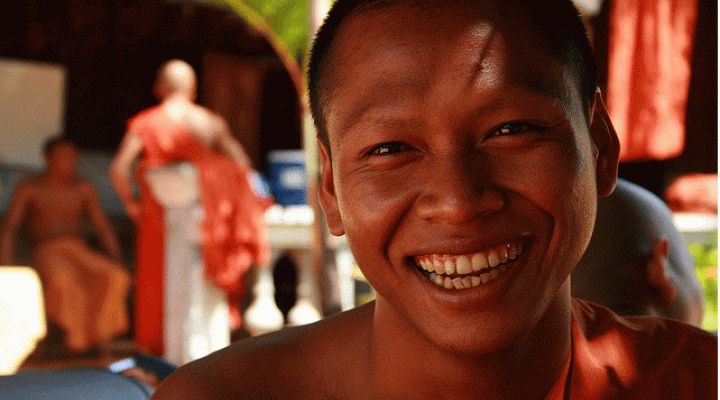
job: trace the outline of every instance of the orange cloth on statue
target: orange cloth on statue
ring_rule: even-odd
[[[202,257],[206,273],[228,294],[233,329],[239,328],[241,323],[238,302],[246,295],[242,278],[254,263],[263,265],[269,262],[270,251],[263,214],[272,202],[257,196],[253,191],[248,180],[249,171],[242,168],[227,156],[208,149],[180,124],[169,119],[158,105],[142,112],[129,121],[128,129],[139,136],[143,143],[142,161],[137,171],[137,180],[140,184],[143,209],[138,233],[136,277],[137,281],[135,325],[136,342],[156,354],[162,354],[164,235],[164,214],[162,208],[152,196],[143,176],[146,171],[174,162],[185,161],[191,162],[198,169],[203,217],[201,229],[202,241]]]
[[[717,399],[717,336],[701,329],[672,320],[654,317],[619,317],[605,307],[573,298],[571,327],[572,341],[572,353],[563,375],[546,399],[550,400],[571,399],[585,400],[606,399],[658,400],[663,399]]]
[[[651,159],[662,160],[679,156],[684,149],[686,106],[691,72],[690,67],[691,50],[697,11],[697,0],[613,0],[610,18],[607,91],[606,96],[609,113],[620,139],[621,147],[621,161],[644,160]]]
[[[666,202],[671,210],[675,212],[691,212],[711,214],[718,214],[718,174],[708,174],[692,173],[678,177],[663,193],[663,198]]]
[[[35,262],[43,283],[46,313],[48,318],[59,325],[65,332],[65,341],[68,347],[75,351],[82,351],[111,339],[127,331],[129,323],[126,301],[131,282],[130,275],[120,264],[89,249],[81,239],[73,238],[59,238],[40,243],[34,253]]]

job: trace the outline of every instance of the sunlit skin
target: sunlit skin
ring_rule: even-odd
[[[591,236],[597,198],[611,193],[616,178],[617,144],[599,95],[590,110],[583,107],[574,78],[563,64],[544,52],[534,32],[528,31],[521,17],[507,25],[499,24],[492,5],[467,7],[455,2],[430,11],[401,6],[369,11],[347,19],[333,43],[334,86],[325,109],[330,148],[319,140],[322,162],[320,197],[331,234],[346,235],[358,265],[378,293],[376,302],[314,325],[246,341],[190,365],[161,386],[157,398],[216,398],[260,393],[269,398],[402,398],[543,399],[558,378],[570,354],[570,274]],[[447,258],[479,252],[510,243],[519,244],[524,248],[505,273],[485,284],[457,291],[436,285],[419,269],[416,261],[424,256]]]
[[[37,243],[64,237],[83,238],[84,219],[86,216],[90,218],[108,255],[117,260],[121,260],[121,251],[116,237],[102,209],[95,190],[90,182],[76,175],[77,151],[71,144],[61,143],[54,146],[45,157],[47,169],[43,174],[31,180],[21,183],[14,194],[8,211],[2,236],[0,251],[3,265],[13,264],[13,249],[16,238],[17,230],[24,219],[33,239]]]
[[[338,37],[336,65],[348,66],[337,73],[344,88],[335,91],[326,115],[332,158],[323,147],[323,204],[332,234],[346,234],[359,266],[379,295],[375,305],[376,330],[371,345],[382,355],[388,345],[403,352],[389,360],[410,356],[420,348],[433,349],[422,357],[434,365],[460,363],[447,353],[482,356],[461,377],[480,376],[498,389],[516,378],[527,383],[527,363],[543,364],[549,373],[560,367],[547,360],[564,360],[569,348],[569,286],[567,278],[590,238],[598,188],[604,196],[613,188],[611,180],[596,179],[594,168],[600,155],[593,143],[573,78],[559,62],[538,50],[542,48],[520,23],[516,26],[494,26],[482,16],[449,12],[431,17],[409,10],[397,9],[392,15],[383,10],[369,22],[361,17],[352,19]],[[470,254],[513,241],[521,241],[526,249],[507,273],[489,284],[462,291],[446,290],[431,283],[412,262],[415,256]],[[361,28],[371,39],[351,42],[350,38]],[[383,376],[390,366],[377,364],[376,376]],[[532,352],[543,348],[541,358],[533,360]],[[593,136],[602,146],[607,139]]]

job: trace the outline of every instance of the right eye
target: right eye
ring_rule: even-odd
[[[370,153],[374,155],[386,155],[396,153],[401,151],[406,150],[407,146],[400,142],[387,142],[389,143],[384,143],[377,146],[372,149]]]

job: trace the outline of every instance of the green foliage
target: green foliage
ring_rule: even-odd
[[[267,25],[282,42],[296,61],[308,48],[308,1],[304,0],[204,0],[210,2],[227,5],[244,17],[249,17],[246,12],[248,8],[262,18]],[[256,23],[253,18],[249,18],[251,23]]]
[[[704,292],[706,304],[705,313],[702,323],[703,329],[714,331],[718,331],[718,294],[717,289],[718,277],[717,273],[718,253],[717,238],[715,238],[714,244],[692,243],[689,246],[689,250],[695,259],[696,265],[696,273]]]

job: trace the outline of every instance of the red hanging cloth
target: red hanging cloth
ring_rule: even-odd
[[[691,70],[690,66],[693,36],[697,12],[697,0],[613,0],[610,18],[607,96],[609,112],[620,139],[621,147],[621,161],[663,160],[679,156],[683,151],[685,140],[685,121],[687,98]]]

